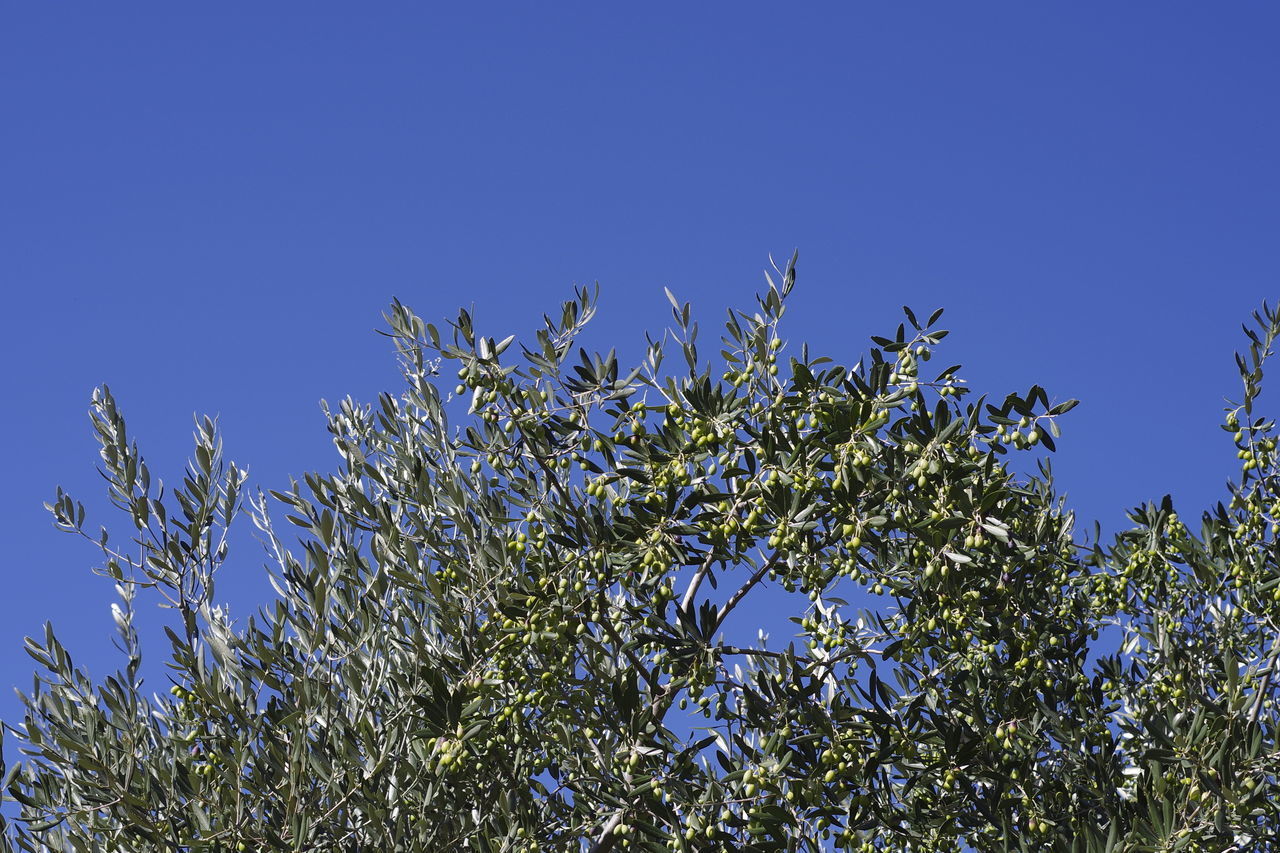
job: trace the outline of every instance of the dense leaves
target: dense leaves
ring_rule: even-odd
[[[1268,850],[1280,824],[1276,803],[1280,489],[1273,424],[1253,411],[1280,320],[1265,308],[1239,361],[1246,391],[1225,417],[1244,466],[1240,483],[1191,530],[1166,499],[1132,512],[1134,526],[1108,548],[1079,534],[1043,460],[1072,401],[1056,402],[1039,386],[992,402],[974,398],[955,367],[928,368],[946,332],[914,314],[852,366],[786,349],[779,327],[795,274],[794,260],[770,279],[753,312],[729,312],[717,364],[705,360],[690,307],[671,296],[675,325],[632,370],[574,343],[594,312],[593,294],[582,290],[526,344],[483,336],[465,311],[443,332],[395,302],[386,317],[405,377],[402,392],[327,410],[340,465],[275,493],[247,492],[244,472],[224,459],[215,423],[199,421],[193,460],[176,491],[153,479],[106,387],[95,394],[92,411],[111,499],[127,517],[128,541],[86,531],[84,509],[61,491],[50,507],[59,526],[95,540],[115,585],[123,670],[97,683],[76,667],[51,628],[27,647],[40,669],[23,722],[8,727],[25,757],[4,775],[17,811],[5,839],[18,850],[917,850]],[[278,599],[236,625],[213,598],[230,525],[247,513],[267,544]],[[149,599],[171,609],[168,695],[144,692],[134,604]],[[795,638],[756,637],[750,610],[794,606]]]

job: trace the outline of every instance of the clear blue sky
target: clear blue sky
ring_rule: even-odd
[[[1065,421],[1056,470],[1075,507],[1115,529],[1125,507],[1172,491],[1187,517],[1219,498],[1236,460],[1218,425],[1223,399],[1239,389],[1231,357],[1248,312],[1277,293],[1280,253],[1280,7],[1267,3],[1033,3],[794,4],[433,4],[7,4],[0,16],[0,276],[5,296],[0,444],[7,454],[0,520],[5,544],[0,629],[0,718],[18,713],[9,686],[29,686],[33,664],[20,645],[52,618],[77,658],[100,677],[114,668],[109,582],[90,574],[96,550],[54,530],[42,506],[59,483],[91,507],[90,524],[109,523],[86,409],[93,386],[110,383],[157,474],[178,479],[196,412],[220,415],[228,451],[265,488],[335,462],[317,403],[349,394],[369,401],[398,382],[379,314],[394,295],[435,321],[468,304],[490,334],[526,333],[578,283],[601,282],[601,314],[591,340],[633,354],[669,317],[663,286],[694,302],[710,334],[729,305],[748,307],[769,255],[802,254],[788,337],[852,362],[871,336],[897,326],[899,306],[946,307],[952,334],[939,358],[966,364],[971,385],[994,396],[1040,382],[1056,397],[1084,400]],[[260,551],[246,536],[221,581],[238,617],[267,598]]]

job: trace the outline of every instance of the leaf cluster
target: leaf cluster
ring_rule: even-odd
[[[957,366],[929,369],[947,331],[905,309],[905,321],[852,365],[798,351],[790,356],[780,326],[795,280],[795,258],[769,276],[753,311],[729,311],[715,365],[703,358],[691,307],[672,296],[673,327],[630,369],[575,342],[595,312],[595,293],[582,289],[524,345],[481,335],[465,310],[441,331],[396,301],[385,316],[404,376],[400,393],[324,409],[340,460],[332,474],[310,474],[284,490],[247,492],[245,470],[224,461],[216,422],[199,419],[192,463],[172,494],[151,474],[107,388],[96,391],[91,408],[110,498],[128,519],[128,542],[85,531],[85,509],[61,491],[49,506],[58,526],[95,542],[114,585],[123,669],[99,683],[77,668],[51,627],[26,647],[40,669],[21,721],[7,726],[24,757],[4,772],[5,796],[17,804],[4,839],[18,850],[759,850],[1069,850],[1074,851],[1267,850],[1280,825],[1276,794],[1280,493],[1274,424],[1253,413],[1280,319],[1264,306],[1240,362],[1245,397],[1225,415],[1243,465],[1241,479],[1193,532],[1166,499],[1132,511],[1133,526],[1108,546],[1082,538],[1042,456],[1033,474],[1019,474],[1010,454],[1054,451],[1059,419],[1072,408],[1037,386],[994,402],[972,395]],[[230,526],[247,514],[264,541],[278,598],[238,625],[213,602]],[[175,613],[167,634],[168,694],[145,694],[133,606],[141,593]],[[794,606],[795,636],[779,644],[753,634],[748,599]]]

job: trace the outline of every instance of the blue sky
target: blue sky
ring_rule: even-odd
[[[9,686],[29,687],[33,664],[20,645],[52,618],[77,659],[100,677],[113,669],[110,583],[90,573],[96,550],[54,530],[42,505],[60,484],[90,506],[90,524],[110,523],[86,411],[93,386],[109,382],[156,473],[176,481],[189,448],[193,413],[219,415],[227,450],[263,488],[335,462],[317,402],[396,389],[398,376],[379,313],[397,296],[434,322],[467,305],[490,334],[528,333],[580,283],[600,282],[603,296],[590,342],[633,355],[669,318],[664,286],[694,303],[709,335],[728,306],[749,307],[769,257],[802,253],[786,336],[848,362],[899,321],[899,306],[946,307],[951,335],[938,358],[965,364],[970,385],[993,396],[1043,383],[1054,397],[1084,401],[1065,419],[1055,468],[1075,507],[1114,531],[1128,506],[1172,492],[1186,518],[1219,499],[1236,460],[1218,425],[1224,399],[1239,390],[1231,355],[1248,312],[1275,295],[1280,263],[1280,9],[1266,3],[998,4],[690,4],[625,8],[616,4],[364,5],[321,3],[250,6],[9,4],[0,15],[0,275],[6,298],[0,441],[8,456],[0,517],[5,546],[0,627],[0,718],[18,714]],[[258,548],[247,536],[221,581],[237,616],[269,596]]]

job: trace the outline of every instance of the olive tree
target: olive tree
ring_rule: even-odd
[[[21,850],[508,851],[577,850],[1269,850],[1280,826],[1276,794],[1280,488],[1272,424],[1253,410],[1280,319],[1264,307],[1239,364],[1246,388],[1225,416],[1244,465],[1241,478],[1193,531],[1166,499],[1132,511],[1134,526],[1109,546],[1079,533],[1044,460],[1073,401],[1055,402],[1045,390],[976,399],[956,367],[928,367],[947,332],[913,314],[851,365],[788,348],[780,324],[795,281],[795,260],[770,275],[753,311],[729,311],[714,364],[701,349],[691,308],[671,297],[674,324],[633,368],[575,343],[596,309],[594,293],[582,289],[526,343],[481,335],[465,311],[441,331],[396,301],[385,316],[404,376],[400,392],[325,409],[341,462],[278,491],[248,490],[244,470],[225,460],[215,421],[201,418],[182,485],[168,491],[151,473],[107,387],[95,392],[91,410],[111,500],[123,512],[125,535],[89,532],[83,507],[61,491],[50,505],[58,526],[96,542],[114,587],[123,669],[98,682],[76,667],[51,627],[26,647],[41,669],[22,721],[7,725],[23,757],[4,772],[11,813],[5,842]],[[214,596],[230,527],[246,514],[259,531],[278,598],[236,624]],[[144,690],[135,605],[146,600],[169,609],[166,693]],[[790,610],[795,636],[772,641],[755,633],[747,603]]]

